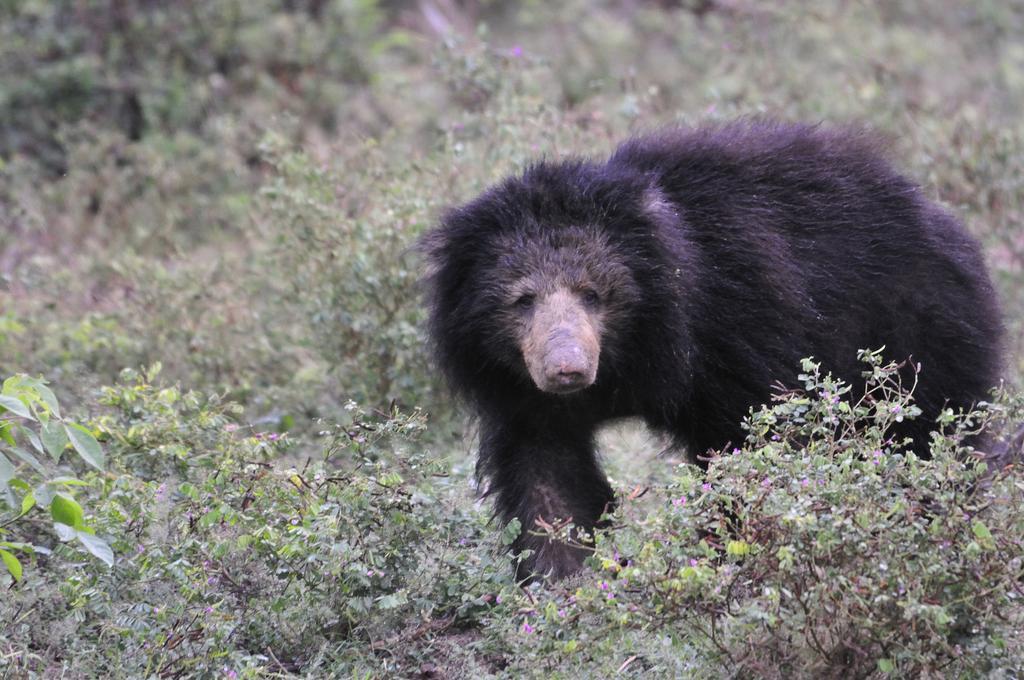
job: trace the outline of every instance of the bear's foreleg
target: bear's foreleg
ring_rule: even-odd
[[[614,494],[596,459],[592,431],[577,437],[566,437],[565,433],[525,431],[521,429],[495,427],[483,432],[478,473],[488,481],[487,494],[495,497],[495,511],[504,525],[517,518],[521,526],[520,534],[511,547],[515,553],[530,549],[531,554],[518,564],[516,574],[519,579],[542,577],[559,579],[578,571],[592,550],[589,540],[579,533],[592,534],[603,514],[614,509]],[[575,525],[565,540],[551,540],[545,528],[563,526],[567,521]]]

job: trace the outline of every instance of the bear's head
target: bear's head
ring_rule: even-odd
[[[664,253],[673,246],[664,240],[677,232],[675,211],[645,175],[604,172],[585,162],[532,165],[521,177],[512,178],[488,190],[470,202],[447,212],[438,227],[425,234],[420,244],[427,261],[426,291],[430,312],[430,333],[438,360],[458,392],[491,401],[503,390],[531,387],[551,396],[578,393],[605,379],[647,369],[650,359],[630,351],[640,334],[676,333],[664,304],[680,305],[681,296],[649,293],[683,285],[683,278]]]
[[[537,388],[546,393],[564,394],[587,388],[597,379],[603,347],[613,344],[628,313],[628,302],[636,297],[636,285],[628,268],[623,264],[600,227],[593,225],[550,225],[543,229],[515,232],[504,236],[494,272],[500,293],[495,315],[515,343],[523,366]]]

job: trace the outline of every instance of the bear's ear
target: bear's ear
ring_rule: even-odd
[[[678,212],[677,208],[656,183],[652,180],[643,192],[641,199],[641,213],[650,220],[660,225],[667,225],[675,223],[678,219]]]

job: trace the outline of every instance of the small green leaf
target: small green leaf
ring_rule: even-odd
[[[39,394],[42,401],[46,404],[50,411],[56,418],[60,418],[60,409],[56,397],[53,392],[40,381],[35,381],[37,382],[33,385]]]
[[[89,486],[89,483],[76,478],[62,475],[63,476],[58,476],[51,479],[47,480],[47,484],[52,486],[56,485],[71,486]]]
[[[15,477],[15,470],[13,466],[3,454],[0,454],[0,487],[4,487]]]
[[[35,497],[31,492],[23,497],[21,508],[21,515],[25,515],[29,510],[36,505],[36,501]]]
[[[382,609],[393,609],[405,604],[407,602],[407,598],[404,593],[400,592],[382,596],[377,600],[378,606]]]
[[[20,447],[15,447],[10,451],[13,453],[24,462],[30,465],[34,469],[41,474],[45,474],[45,469],[33,455],[29,452]]]
[[[880,658],[877,662],[878,667],[881,672],[888,674],[892,673],[895,669],[895,664],[891,659],[885,658]]]
[[[59,421],[51,420],[41,426],[40,431],[42,442],[48,452],[55,461],[59,461],[62,454],[68,443],[68,438],[63,426]]]
[[[21,400],[16,397],[8,395],[0,395],[0,408],[4,409],[24,418],[35,421],[36,419],[28,408]]]
[[[727,545],[727,554],[734,556],[741,557],[750,553],[750,545],[744,541],[732,540]]]
[[[88,429],[76,423],[66,423],[65,430],[75,449],[82,458],[84,460],[95,468],[102,471],[104,468],[104,454],[99,444]]]
[[[72,527],[62,523],[57,522],[53,525],[59,539],[63,542],[69,541],[77,536],[77,531]]]
[[[9,422],[0,423],[0,438],[11,446],[15,446],[16,442],[11,432],[13,423]]]
[[[992,534],[986,525],[979,520],[974,520],[972,523],[972,531],[982,547],[986,549],[991,549],[995,547],[995,545]]]
[[[32,491],[32,493],[35,497],[40,505],[47,507],[49,507],[53,500],[54,494],[53,490],[45,483],[38,484]]]
[[[0,547],[10,550],[18,550],[32,554],[36,551],[33,545],[25,542],[5,541],[0,541]]]
[[[25,376],[21,374],[13,375],[5,379],[0,390],[0,394],[6,395],[10,395],[17,391],[23,391],[22,383],[23,383]]]
[[[77,531],[77,538],[86,549],[90,553],[108,565],[108,567],[112,567],[114,563],[114,557],[112,549],[107,542],[91,534],[84,531]]]
[[[11,553],[0,548],[0,557],[15,581],[20,581],[22,577],[22,567],[20,561]]]
[[[39,437],[35,432],[27,428],[21,428],[23,433],[29,440],[33,448],[40,454],[44,453],[43,446]]]
[[[521,523],[518,518],[514,518],[508,522],[501,532],[501,540],[502,544],[507,546],[512,545],[519,536],[521,531]]]
[[[50,505],[51,515],[55,522],[67,525],[76,529],[81,529],[84,525],[84,514],[80,505],[71,497],[63,493],[55,493]]]

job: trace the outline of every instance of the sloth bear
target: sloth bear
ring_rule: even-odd
[[[968,409],[996,383],[1000,369],[1000,315],[979,247],[960,223],[888,164],[869,135],[857,130],[747,120],[722,126],[666,130],[625,142],[605,163],[582,160],[538,163],[449,212],[421,242],[428,261],[429,330],[438,363],[454,390],[475,408],[481,430],[477,470],[503,523],[518,518],[523,530],[513,550],[531,549],[519,575],[560,578],[577,570],[587,551],[532,535],[538,521],[568,520],[589,531],[613,505],[613,493],[595,457],[594,430],[607,421],[633,416],[670,435],[693,456],[744,440],[741,422],[751,407],[769,401],[773,383],[792,384],[803,357],[815,356],[828,371],[854,384],[861,380],[857,349],[885,347],[886,357],[921,365],[915,398],[924,415],[905,424],[917,452],[927,456],[928,433],[943,406]]]

